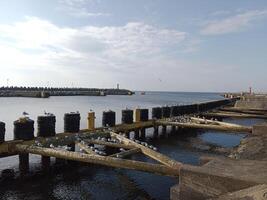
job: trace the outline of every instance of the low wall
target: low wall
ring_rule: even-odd
[[[206,102],[195,104],[188,105],[174,106],[171,107],[171,116],[173,117],[181,115],[198,113],[203,112],[204,112],[227,105],[234,104],[237,99],[221,99],[223,100],[219,100]]]

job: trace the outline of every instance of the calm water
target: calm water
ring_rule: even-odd
[[[53,165],[50,173],[43,173],[40,164],[40,158],[37,156],[31,156],[31,173],[26,177],[20,177],[18,171],[18,161],[16,156],[7,158],[1,159],[0,166],[0,170],[8,168],[13,168],[17,173],[16,180],[11,180],[7,182],[0,181],[0,199],[169,199],[169,188],[178,182],[176,178],[167,177],[141,172],[88,165],[76,166],[66,166],[63,170]],[[44,111],[54,113],[57,118],[57,132],[63,131],[63,116],[65,112],[78,111],[81,113],[81,128],[86,128],[86,122],[87,112],[91,109],[95,111],[97,116],[96,121],[99,127],[101,123],[102,110],[111,109],[117,112],[117,121],[119,124],[121,116],[120,111],[125,108],[134,108],[138,107],[147,108],[151,108],[157,106],[176,104],[186,104],[217,99],[221,99],[220,94],[208,93],[181,93],[159,92],[147,92],[146,95],[120,96],[92,97],[53,97],[46,99],[20,98],[0,98],[0,121],[5,121],[7,131],[6,140],[12,139],[13,121],[20,117],[23,111],[30,113],[30,117],[36,121],[37,116],[44,113]],[[190,138],[197,138],[206,142],[227,147],[238,145],[244,134],[234,134],[230,135],[211,131],[199,133],[192,131],[185,133],[189,136],[186,137],[180,132],[173,136],[166,138],[152,140],[148,138],[149,142],[155,146],[158,147],[159,151],[178,161],[196,165],[201,154],[198,152],[189,148],[185,144],[190,143]],[[259,122],[261,120],[229,120],[237,123],[249,125]],[[140,155],[135,155],[133,159],[151,162],[151,160]],[[148,130],[149,134],[153,130]]]
[[[38,115],[44,114],[44,111],[55,114],[57,119],[56,126],[57,132],[63,132],[63,117],[65,112],[74,112],[79,111],[81,114],[81,128],[86,128],[87,124],[87,113],[91,108],[96,114],[96,125],[101,126],[102,112],[110,109],[116,112],[117,116],[116,117],[117,123],[120,123],[121,117],[121,110],[126,108],[131,108],[133,109],[138,107],[145,108],[150,108],[161,105],[182,104],[187,104],[195,102],[213,100],[222,98],[218,94],[210,93],[185,93],[163,92],[147,92],[146,95],[120,96],[92,97],[79,96],[69,97],[51,97],[46,99],[34,98],[0,98],[0,121],[5,122],[7,131],[6,140],[13,139],[13,121],[21,117],[23,112],[25,111],[30,114],[30,118],[36,120]]]

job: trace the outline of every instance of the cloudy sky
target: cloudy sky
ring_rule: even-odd
[[[118,82],[121,87],[136,90],[185,91],[236,91],[247,90],[250,85],[257,91],[267,91],[267,0],[135,0],[0,0],[0,85],[37,86],[111,87],[115,87]]]

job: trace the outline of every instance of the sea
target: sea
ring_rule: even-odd
[[[30,199],[34,200],[41,199],[61,200],[86,199],[104,200],[135,199],[169,199],[170,195],[170,188],[179,182],[177,178],[158,175],[144,172],[99,166],[90,164],[67,164],[60,167],[53,158],[50,171],[43,171],[40,162],[40,156],[30,155],[30,173],[21,175],[18,166],[18,156],[14,156],[0,159],[0,172],[5,169],[13,169],[15,172],[15,178],[6,180],[0,177],[0,199],[11,200]],[[178,92],[147,92],[143,95],[137,91],[135,95],[129,96],[75,96],[42,98],[0,98],[0,121],[6,122],[6,141],[13,139],[13,122],[23,116],[22,113],[27,112],[30,118],[35,120],[35,131],[37,117],[45,113],[53,113],[56,117],[56,132],[63,132],[63,121],[64,113],[73,112],[79,112],[81,115],[81,129],[87,128],[87,113],[92,109],[96,114],[96,126],[101,127],[102,111],[112,110],[116,112],[116,123],[121,123],[121,110],[127,108],[131,109],[140,108],[149,108],[151,117],[151,107],[170,105],[182,105],[222,99],[221,93]],[[200,148],[199,150],[190,145],[192,141],[201,141],[205,143],[222,147],[232,148],[239,144],[241,139],[246,136],[245,134],[225,133],[216,131],[184,130],[179,130],[173,134],[164,137],[152,138],[152,129],[148,129],[147,132],[148,137],[147,142],[157,147],[158,151],[180,162],[195,165],[199,165],[199,157],[211,153]],[[252,125],[262,121],[258,119],[225,119],[224,121],[245,125]],[[142,155],[133,155],[131,159],[147,162],[154,162],[150,159]]]

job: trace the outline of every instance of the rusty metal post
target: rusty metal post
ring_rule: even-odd
[[[87,121],[88,120],[87,122],[89,123],[87,123],[88,127],[88,130],[94,130],[95,128],[95,112],[89,112],[88,115]]]

